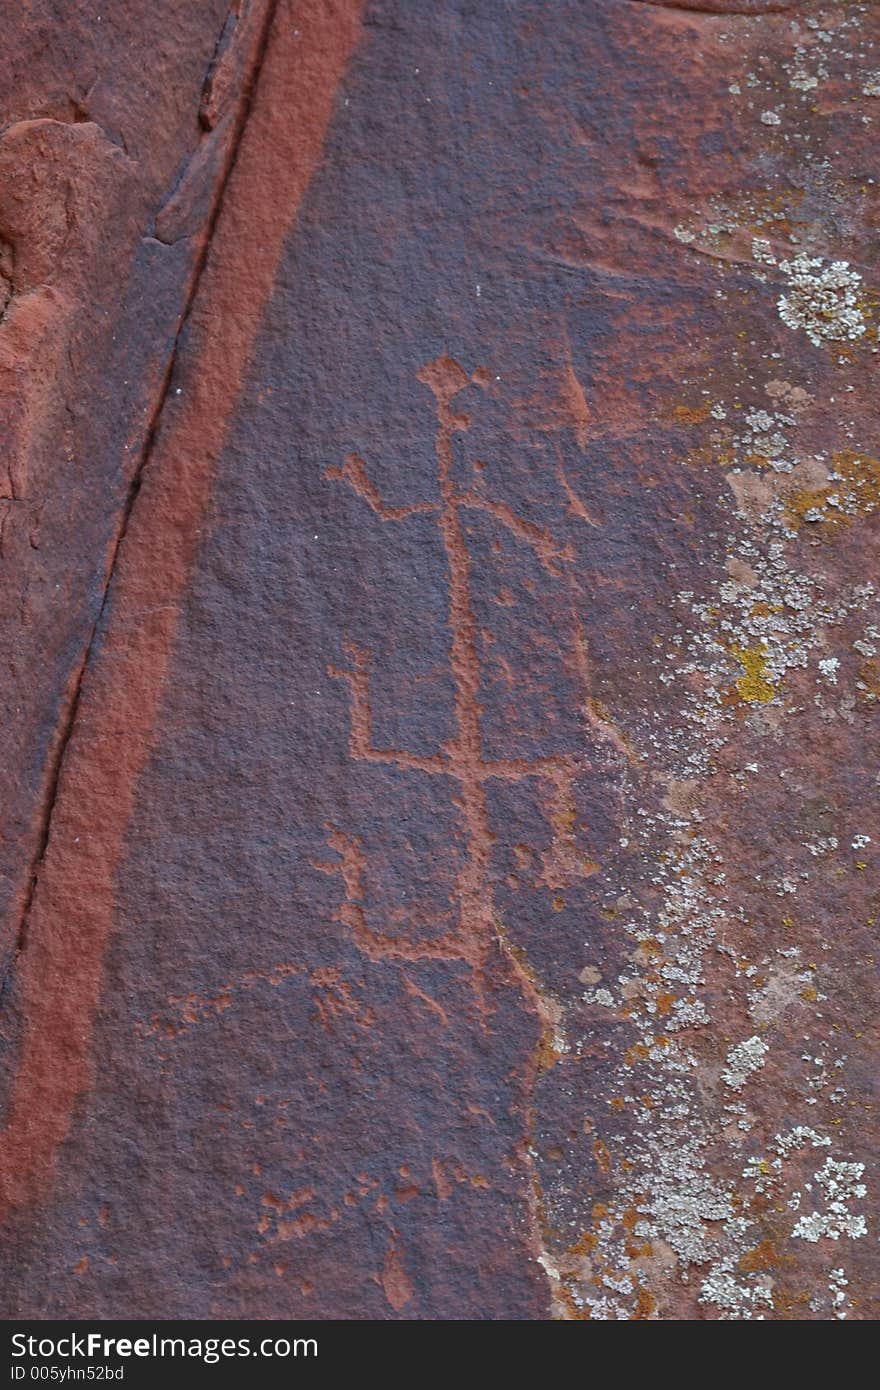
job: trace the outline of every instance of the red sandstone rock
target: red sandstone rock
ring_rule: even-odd
[[[328,0],[194,7],[167,1],[20,27],[9,55],[0,161],[3,641],[3,1126],[0,1137],[5,1316],[866,1319],[877,1315],[875,1168],[878,608],[874,124],[880,111],[880,20],[869,7],[765,0],[529,0],[521,5]]]

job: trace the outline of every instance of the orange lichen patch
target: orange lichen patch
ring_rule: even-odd
[[[665,1016],[670,1013],[673,1004],[675,1000],[675,995],[669,992],[662,992],[656,996],[656,1005],[657,1011],[661,1016]]]
[[[726,450],[720,451],[710,445],[704,445],[689,450],[680,457],[680,464],[686,467],[700,467],[721,466],[725,468],[730,468],[735,464],[736,458],[732,451]]]
[[[801,489],[790,494],[786,501],[786,518],[795,530],[814,513],[821,512],[821,521],[834,528],[848,525],[855,519],[870,515],[880,508],[880,460],[856,451],[849,450],[836,453],[831,457],[831,471],[833,475],[827,486],[816,489]]]
[[[610,1154],[606,1146],[601,1140],[597,1139],[593,1146],[593,1152],[600,1170],[605,1173],[610,1172],[611,1166],[611,1159]]]
[[[781,1319],[792,1320],[801,1320],[801,1309],[809,1305],[812,1295],[809,1290],[805,1290],[790,1294],[783,1290],[776,1288],[772,1291],[773,1309]]]
[[[587,1307],[581,1308],[575,1301],[569,1290],[563,1288],[558,1291],[558,1297],[564,1308],[564,1320],[592,1320],[591,1310]]]
[[[859,680],[862,687],[859,691],[862,701],[873,704],[875,699],[880,697],[880,661],[876,658],[869,658],[861,663],[859,669]]]
[[[752,467],[763,469],[771,466],[771,459],[758,451],[754,450],[750,450],[745,453],[743,457],[745,463]]]
[[[569,1247],[568,1253],[575,1255],[584,1255],[589,1253],[597,1247],[599,1238],[594,1232],[586,1231],[579,1238],[576,1242]]]
[[[735,685],[740,699],[748,703],[766,703],[772,700],[776,693],[776,689],[766,676],[767,661],[766,654],[766,646],[755,649],[736,647],[730,649],[743,668],[743,674],[736,680]]]
[[[817,1001],[818,997],[817,990],[813,987],[807,987],[800,992],[800,996],[802,1000],[812,1003]]]
[[[638,1042],[629,1047],[624,1054],[624,1060],[627,1065],[632,1065],[638,1060],[645,1060],[649,1055],[649,1049],[644,1043]]]
[[[681,404],[674,406],[671,411],[672,418],[678,423],[686,425],[696,425],[702,423],[709,418],[711,407],[707,402],[695,407],[691,407]]]
[[[796,491],[789,495],[786,502],[786,519],[789,525],[796,529],[806,520],[809,515],[825,508],[832,493],[831,487],[816,490],[806,489]],[[848,519],[836,514],[825,517],[834,525],[839,525],[842,520]]]
[[[640,1288],[638,1293],[635,1311],[632,1314],[630,1320],[649,1320],[657,1309],[657,1302],[653,1295],[645,1288]]]
[[[637,958],[641,955],[648,957],[659,957],[663,955],[663,945],[655,938],[649,938],[641,941],[635,954]]]
[[[755,1247],[744,1254],[738,1262],[738,1268],[744,1273],[751,1273],[766,1272],[779,1264],[779,1257],[772,1241],[768,1239],[761,1242]]]

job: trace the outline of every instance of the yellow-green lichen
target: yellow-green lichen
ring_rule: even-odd
[[[766,675],[767,664],[766,647],[754,649],[735,647],[731,650],[743,669],[743,673],[735,682],[737,692],[742,700],[749,703],[766,703],[772,700],[776,693],[776,689]]]

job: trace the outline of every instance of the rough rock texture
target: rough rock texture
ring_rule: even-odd
[[[880,11],[848,0],[300,0],[59,6],[36,0],[12,23],[0,84],[0,412],[2,416],[0,830],[3,1315],[865,1320],[878,1315],[876,1062],[880,465],[876,401]]]

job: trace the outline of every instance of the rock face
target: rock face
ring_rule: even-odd
[[[880,12],[868,4],[773,0],[447,0],[420,6],[401,0],[130,0],[64,14],[37,0],[4,49],[0,146],[0,521],[2,1058],[0,1181],[3,1316],[718,1319],[869,1319],[877,1316],[876,956],[880,659],[876,129],[880,114]]]

